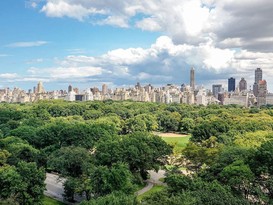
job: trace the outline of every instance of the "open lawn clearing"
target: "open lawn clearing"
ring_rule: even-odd
[[[181,152],[185,147],[186,145],[189,141],[190,136],[188,135],[189,136],[177,137],[162,137],[163,140],[167,143],[173,146],[174,148],[174,153],[181,153]]]

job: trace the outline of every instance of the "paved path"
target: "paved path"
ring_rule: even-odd
[[[165,178],[165,173],[167,173],[163,170],[159,170],[158,172],[153,171],[149,171],[150,177],[151,178],[147,180],[147,185],[142,189],[137,192],[137,195],[141,195],[145,193],[146,192],[147,192],[152,189],[154,185],[159,185],[166,186],[166,184],[160,181],[159,180],[159,179],[164,178]]]
[[[64,191],[63,186],[65,179],[59,178],[59,176],[54,174],[48,173],[47,172],[45,181],[46,185],[46,190],[44,193],[45,195],[55,199],[57,200],[68,204],[68,203],[64,201],[63,196]],[[165,177],[165,172],[164,170],[160,170],[157,172],[153,171],[149,171],[150,177],[151,178],[147,180],[147,185],[142,189],[136,192],[137,195],[139,195],[143,194],[153,188],[154,185],[161,185],[165,186],[166,184],[158,180]],[[81,199],[78,200],[82,200],[82,197]]]
[[[76,204],[84,199],[85,198],[76,195],[75,198],[76,202],[75,203],[71,203],[64,200],[63,196],[64,192],[63,184],[65,181],[65,179],[63,178],[59,178],[59,176],[55,174],[47,173],[46,174],[46,181],[45,179],[46,186],[46,190],[44,193],[45,195],[55,199],[66,204],[67,204],[71,205]]]
[[[55,199],[59,201],[63,201],[63,192],[64,194],[63,184],[65,180],[64,179],[60,179],[58,175],[47,173],[46,174],[46,181],[45,179],[46,187],[46,192],[45,190],[44,194]]]

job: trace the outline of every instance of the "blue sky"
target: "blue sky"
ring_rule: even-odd
[[[43,81],[47,90],[60,89],[66,89],[69,83],[82,89],[107,83],[110,87],[129,86],[139,81],[143,84],[150,83],[157,85],[163,85],[167,83],[183,84],[189,81],[189,70],[192,65],[196,68],[197,84],[209,87],[214,83],[222,83],[226,85],[228,77],[236,77],[238,83],[241,77],[245,77],[250,85],[254,82],[253,76],[255,67],[261,67],[264,72],[264,77],[268,82],[272,82],[273,49],[272,22],[271,5],[269,0],[254,0],[250,2],[246,0],[238,2],[234,0],[183,0],[178,2],[174,0],[169,0],[142,2],[135,0],[99,1],[87,0],[0,0],[0,87],[20,87],[24,89],[32,88],[39,80]]]

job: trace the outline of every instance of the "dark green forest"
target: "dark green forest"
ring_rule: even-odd
[[[0,204],[15,204],[30,205],[42,204],[43,193],[45,189],[44,181],[47,172],[58,173],[60,177],[66,178],[64,185],[66,201],[74,201],[76,195],[81,195],[85,200],[80,204],[87,205],[136,205],[140,204],[155,205],[202,205],[273,204],[273,108],[266,106],[259,108],[245,108],[237,106],[228,106],[210,105],[206,107],[202,106],[179,104],[164,104],[124,101],[120,102],[114,101],[68,102],[58,101],[43,101],[33,104],[0,104]],[[165,188],[140,200],[137,199],[136,193],[149,177],[148,171],[166,169]],[[190,141],[182,151],[174,156],[172,146],[168,144],[160,137],[155,135],[154,132],[172,132],[186,134],[191,134]],[[188,174],[183,174],[180,168],[186,169]],[[176,160],[169,160],[172,156]]]

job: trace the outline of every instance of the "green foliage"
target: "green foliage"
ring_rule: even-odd
[[[96,164],[101,165],[111,166],[114,163],[116,163],[120,161],[123,161],[123,152],[124,152],[121,142],[122,144],[122,142],[121,138],[113,136],[112,138],[100,140],[96,145],[95,157],[96,163]]]
[[[164,132],[175,131],[179,131],[179,124],[181,119],[181,115],[177,112],[163,111],[164,112],[159,112],[157,116],[158,119],[159,129]]]
[[[35,163],[28,163],[23,161],[18,163],[17,167],[7,165],[0,167],[0,200],[9,198],[20,204],[32,205],[33,204],[40,204],[43,194],[45,187],[44,181],[45,179],[45,173],[44,169],[37,167]]]
[[[216,205],[224,205],[228,204],[233,205],[241,204],[245,205],[250,204],[242,198],[233,195],[231,191],[226,187],[221,185],[215,181],[210,183],[204,182],[199,179],[192,179],[177,175],[178,176],[171,176],[168,186],[172,188],[172,190],[166,191],[157,192],[147,197],[143,198],[141,205],[142,204],[160,205],[171,204],[178,205],[182,204],[195,205],[211,204]],[[178,182],[174,181],[178,179]]]
[[[192,131],[192,136],[191,140],[195,142],[200,142],[204,140],[206,140],[213,136],[217,137],[217,138],[223,133],[227,133],[231,127],[226,120],[223,120],[219,118],[215,118],[217,119],[209,120],[205,120],[196,126],[194,128]]]
[[[175,137],[171,137],[171,136],[169,137],[162,137],[163,140],[168,144],[172,146],[173,146],[173,150],[174,154],[181,154],[182,151],[186,146],[189,141],[190,136]]]
[[[183,118],[180,122],[180,132],[184,133],[188,133],[191,132],[195,125],[195,123],[193,119],[191,118]]]
[[[150,169],[158,170],[160,165],[163,165],[166,159],[167,155],[171,154],[172,152],[171,146],[169,145],[158,136],[151,135],[147,133],[136,132],[136,133],[123,137],[121,145],[122,145],[123,155],[123,160],[129,164],[130,169],[133,173],[138,171],[145,179],[147,175],[147,170],[152,170]]]
[[[196,201],[195,198],[188,193],[180,193],[176,195],[170,195],[165,191],[162,191],[153,193],[149,196],[145,197],[141,200],[141,204],[148,205],[182,205],[180,204],[187,205],[191,205],[195,204]]]
[[[254,172],[258,175],[264,174],[268,174],[273,175],[273,141],[268,141],[261,145],[262,146],[258,148],[251,162],[251,166],[253,167]]]
[[[92,199],[92,200],[88,202],[83,202],[79,204],[81,205],[110,205],[108,204],[115,205],[137,205],[139,204],[137,201],[135,196],[133,195],[129,195],[122,193],[118,192],[114,192],[114,193],[106,195],[106,196],[95,198],[97,199]]]
[[[11,155],[7,150],[0,150],[0,166],[2,166],[6,164],[7,160]]]
[[[62,176],[67,177],[69,176],[74,177],[78,177],[87,172],[91,163],[91,156],[89,152],[85,149],[80,147],[64,147],[52,153],[49,159],[48,163],[50,168],[54,169],[54,170],[59,172]]]
[[[45,172],[43,168],[38,168],[36,164],[32,163],[20,162],[17,167],[17,171],[20,176],[20,181],[17,185],[16,190],[17,191],[16,195],[17,201],[21,204],[29,205],[38,204],[41,202],[45,188],[45,183],[44,185],[45,177]]]
[[[83,117],[85,120],[96,119],[97,119],[103,115],[102,111],[98,110],[86,110],[83,115]]]
[[[11,136],[15,136],[27,141],[28,142],[31,144],[34,144],[35,140],[34,142],[36,135],[36,129],[34,127],[30,126],[19,126],[19,127],[11,131],[10,134]]]
[[[165,178],[165,182],[168,184],[168,188],[167,188],[169,193],[176,193],[186,191],[187,189],[192,190],[196,189],[195,188],[194,186],[195,186],[193,181],[190,177],[182,175],[175,174],[171,174]]]
[[[220,180],[231,187],[236,190],[240,193],[244,193],[245,197],[247,198],[250,187],[250,183],[254,180],[254,175],[248,165],[244,164],[245,163],[241,160],[238,160],[229,165],[224,168],[220,174]]]
[[[25,141],[17,137],[7,137],[3,139],[0,139],[0,148],[7,150],[10,154],[8,158],[6,158],[8,164],[13,165],[17,165],[20,161],[33,162],[38,162],[38,157],[40,153],[39,150],[38,150],[34,148]]]
[[[64,183],[63,185],[64,187],[64,195],[63,195],[66,200],[70,202],[75,202],[74,196],[76,192],[77,188],[79,185],[79,184],[77,179],[72,177],[68,177]]]
[[[16,168],[15,167],[6,165],[7,166],[1,166],[0,169],[0,185],[1,183],[0,190],[0,202],[2,199],[6,199],[10,197],[17,192],[17,185],[19,185],[20,181],[20,176],[16,170]]]
[[[44,196],[42,202],[43,205],[64,205],[64,203],[57,201],[56,200],[46,196]]]
[[[143,198],[146,198],[155,193],[160,192],[165,188],[164,186],[160,185],[154,185],[150,190],[142,194],[137,197],[138,201],[142,201]]]
[[[95,168],[92,172],[90,177],[91,181],[92,191],[95,196],[103,196],[111,193],[115,191],[120,191],[127,194],[132,194],[134,190],[134,187],[132,183],[132,175],[128,169],[127,165],[119,163],[115,164],[113,164],[111,168],[109,168],[105,166],[99,166]]]
[[[236,136],[234,142],[234,144],[242,147],[251,148],[257,148],[261,146],[261,144],[265,143],[266,141],[271,140],[273,139],[273,134],[272,132],[264,131],[256,131],[254,132],[247,132]]]
[[[216,137],[211,137],[208,139],[203,141],[200,144],[191,142],[187,144],[182,153],[189,161],[190,162],[186,165],[188,169],[197,171],[197,170],[201,169],[202,166],[209,166],[213,164],[217,157],[222,145],[218,143]]]
[[[161,104],[126,101],[120,102],[110,100],[102,102],[67,102],[60,100],[40,101],[34,104],[0,104],[0,188],[1,202],[19,204],[40,204],[44,177],[44,168],[56,171],[67,179],[65,183],[65,193],[69,200],[73,200],[75,193],[84,196],[93,204],[136,204],[135,197],[131,196],[134,190],[134,183],[141,182],[148,177],[148,170],[158,170],[163,165],[172,160],[169,156],[172,152],[172,147],[167,144],[171,144],[175,139],[157,137],[151,134],[152,131],[174,132],[188,133],[192,135],[187,145],[181,140],[175,143],[176,161],[191,171],[191,177],[183,177],[170,173],[180,173],[175,171],[167,173],[168,189],[153,194],[141,200],[141,204],[247,204],[246,199],[252,202],[263,204],[270,204],[272,200],[273,151],[272,138],[273,126],[272,107],[264,106],[259,109],[253,108],[248,109],[233,105],[227,106],[214,105],[204,106],[176,104]],[[27,175],[34,179],[30,181],[25,180]]]

